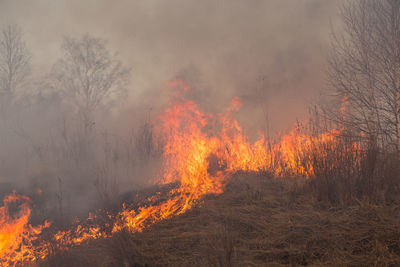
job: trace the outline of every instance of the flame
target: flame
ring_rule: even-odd
[[[276,143],[269,143],[262,134],[256,142],[252,143],[234,118],[233,113],[239,110],[242,104],[238,97],[233,98],[229,106],[224,113],[214,114],[203,112],[196,103],[185,98],[184,94],[191,88],[178,78],[166,83],[175,93],[175,99],[168,108],[159,115],[156,131],[156,140],[164,144],[162,148],[164,161],[161,173],[154,179],[157,184],[176,184],[167,194],[167,200],[160,199],[157,195],[147,199],[146,203],[136,210],[125,203],[122,209],[115,217],[108,217],[112,222],[106,227],[94,223],[95,215],[91,214],[85,222],[78,221],[72,229],[55,233],[52,237],[52,242],[60,249],[66,249],[92,239],[105,238],[125,228],[133,232],[141,231],[153,223],[184,213],[198,203],[205,194],[221,194],[230,175],[238,171],[270,172],[277,177],[300,176],[310,178],[315,176],[313,161],[316,150],[320,157],[329,157],[318,149],[325,146],[337,147],[341,130],[333,130],[314,136],[302,133],[297,127],[284,136]],[[4,200],[5,206],[0,208],[0,263],[12,264],[20,261],[32,262],[45,257],[49,252],[43,245],[32,245],[44,228],[49,227],[48,223],[35,227],[28,224],[30,213],[29,198],[13,194]],[[13,217],[8,213],[7,205],[21,200],[19,213]],[[353,148],[356,152],[360,147],[354,144]]]
[[[180,214],[191,208],[205,193],[222,193],[222,175],[217,175],[211,176],[208,171],[208,158],[212,152],[216,151],[219,144],[217,139],[213,137],[209,137],[203,130],[213,116],[201,112],[193,101],[184,101],[176,104],[166,110],[160,116],[160,121],[163,122],[159,130],[159,138],[166,138],[166,143],[164,146],[164,157],[165,159],[162,176],[157,181],[163,183],[168,183],[179,182],[179,187],[170,191],[168,200],[160,204],[141,208],[137,211],[125,209],[119,214],[118,219],[114,227],[113,232],[118,231],[126,227],[133,231],[140,231],[146,226],[157,221],[176,215]]]
[[[105,230],[104,232],[104,227],[100,226],[93,222],[96,220],[96,215],[90,212],[88,217],[83,223],[78,219],[75,220],[74,226],[73,228],[65,231],[58,231],[53,237],[56,245],[58,249],[66,249],[72,246],[78,245],[88,240],[90,240],[109,237],[109,235]]]
[[[302,134],[296,129],[281,138],[280,143],[270,145],[262,134],[256,142],[251,143],[236,120],[233,119],[232,113],[240,108],[241,102],[238,97],[234,97],[225,113],[215,115],[202,112],[195,103],[180,96],[177,102],[163,112],[159,118],[161,126],[158,130],[158,139],[165,139],[165,144],[163,148],[165,161],[163,171],[157,182],[162,183],[168,183],[179,182],[179,187],[170,191],[167,201],[142,207],[136,211],[127,207],[120,213],[114,226],[113,233],[127,227],[130,231],[141,231],[147,226],[153,223],[169,217],[181,214],[191,208],[206,194],[217,194],[223,192],[223,188],[227,178],[233,173],[239,171],[269,171],[278,176],[297,176],[312,177],[314,173],[311,159],[304,161],[305,156],[311,157],[314,148],[336,142],[340,132],[335,130],[316,136]],[[181,86],[184,92],[190,87],[181,82],[173,81],[172,86]]]
[[[43,259],[48,254],[48,250],[46,246],[42,244],[35,244],[43,229],[50,226],[50,222],[44,222],[44,224],[34,227],[28,223],[31,213],[30,205],[31,201],[27,196],[18,195],[14,192],[13,194],[6,196],[3,200],[4,206],[0,208],[0,265],[8,266],[15,265],[24,261],[35,261],[38,259]],[[18,209],[15,214],[11,214],[10,209],[15,205]]]
[[[65,249],[71,246],[75,246],[80,244],[85,241],[93,239],[104,238],[108,236],[105,232],[102,231],[100,226],[85,226],[78,224],[74,230],[62,231],[57,232],[54,236],[58,249]]]

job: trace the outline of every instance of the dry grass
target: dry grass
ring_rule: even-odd
[[[156,224],[141,233],[132,234],[127,232],[121,232],[106,240],[99,240],[51,257],[42,265],[53,266],[288,266],[308,265],[313,266],[400,266],[400,209],[396,203],[387,204],[373,204],[369,201],[355,200],[345,206],[317,200],[309,185],[298,180],[284,180],[249,174],[239,174],[232,178],[223,194],[207,196],[201,205],[182,215]]]

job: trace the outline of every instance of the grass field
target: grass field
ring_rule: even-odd
[[[157,223],[140,233],[120,232],[105,240],[98,240],[63,252],[59,252],[47,259],[42,266],[289,266],[307,265],[313,266],[400,266],[400,208],[396,200],[377,203],[367,200],[354,200],[342,205],[335,205],[326,201],[318,200],[308,181],[289,179],[276,179],[265,175],[240,173],[233,176],[227,185],[225,192],[219,195],[209,195],[193,209],[182,215]]]

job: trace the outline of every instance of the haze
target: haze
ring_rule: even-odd
[[[31,56],[32,72],[19,94],[32,99],[37,96],[46,94],[42,86],[56,61],[63,56],[61,45],[64,37],[79,38],[87,32],[91,37],[106,39],[107,49],[131,70],[126,96],[110,108],[98,114],[96,130],[99,135],[104,132],[128,140],[131,132],[140,132],[139,128],[148,117],[152,118],[168,99],[165,82],[176,77],[182,77],[191,87],[191,97],[209,112],[219,112],[225,109],[232,97],[238,96],[244,104],[237,118],[252,137],[269,127],[270,133],[275,134],[292,127],[296,121],[306,117],[308,105],[318,96],[318,91],[326,87],[324,73],[331,26],[337,19],[339,1],[302,0],[294,1],[210,1],[171,0],[167,1],[57,1],[52,0],[30,1],[0,0],[0,23],[2,27],[11,24],[19,26]],[[24,112],[11,118],[18,127],[18,134],[11,128],[2,146],[2,167],[0,179],[11,184],[3,187],[4,192],[14,187],[15,182],[26,187],[34,181],[43,187],[43,180],[51,180],[49,187],[57,190],[56,177],[66,180],[70,177],[79,177],[78,181],[65,186],[73,191],[71,199],[82,206],[80,198],[95,199],[93,189],[93,166],[72,167],[66,162],[46,162],[44,170],[41,161],[36,159],[38,151],[49,149],[52,143],[59,143],[59,129],[66,110],[58,107],[38,107],[41,111]],[[145,174],[141,171],[119,170],[120,182],[126,191],[148,180],[153,173]]]

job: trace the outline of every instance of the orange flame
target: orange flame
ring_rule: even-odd
[[[288,134],[281,137],[280,142],[272,144],[267,142],[262,134],[256,142],[251,143],[236,120],[232,118],[232,113],[240,109],[241,103],[238,97],[233,98],[230,106],[225,113],[216,115],[204,112],[193,102],[180,95],[173,105],[160,114],[158,118],[159,122],[156,131],[157,142],[162,140],[164,161],[162,171],[154,182],[165,184],[174,183],[178,185],[168,192],[167,199],[163,201],[156,197],[149,198],[146,204],[135,210],[124,204],[122,211],[117,214],[110,226],[111,232],[104,231],[104,227],[86,223],[94,218],[92,214],[85,223],[78,222],[75,228],[65,231],[58,231],[52,238],[58,248],[65,249],[91,239],[104,238],[125,228],[133,232],[141,231],[148,226],[158,221],[181,214],[190,209],[206,194],[217,194],[222,193],[226,182],[232,173],[239,171],[267,171],[278,177],[297,176],[312,177],[316,174],[312,163],[314,150],[319,147],[338,143],[339,130],[334,130],[315,136],[303,134],[296,128]],[[33,227],[28,224],[30,213],[29,198],[13,194],[4,200],[5,206],[0,208],[0,263],[12,264],[23,260],[31,262],[46,256],[48,252],[44,246],[38,245],[34,246],[33,241],[39,236],[42,229],[49,226],[47,222],[43,226]],[[177,78],[167,83],[168,86],[186,92],[191,88],[181,80]],[[17,201],[22,201],[19,213],[14,217],[9,215],[7,206]],[[323,157],[328,156],[320,152]],[[358,146],[353,147],[357,150]]]
[[[127,228],[132,231],[140,231],[150,224],[169,217],[183,213],[200,200],[203,195],[212,193],[217,194],[222,192],[227,177],[231,174],[238,171],[269,171],[278,176],[290,175],[311,177],[314,173],[311,163],[305,164],[302,160],[301,156],[312,150],[312,144],[320,145],[331,142],[335,142],[339,132],[333,130],[319,136],[313,137],[294,131],[284,136],[278,144],[268,144],[263,135],[259,140],[252,144],[239,125],[237,121],[232,118],[231,113],[238,110],[241,104],[240,100],[237,96],[232,100],[227,112],[216,116],[202,112],[194,102],[181,97],[179,101],[160,115],[161,126],[158,132],[158,137],[166,141],[163,149],[165,161],[163,171],[157,182],[166,183],[179,182],[179,187],[170,191],[168,201],[139,208],[137,212],[126,207],[119,215],[112,232]],[[174,81],[174,85],[182,86],[183,91],[189,87],[180,82]]]
[[[5,197],[3,201],[5,206],[0,207],[0,265],[10,266],[15,265],[24,261],[35,261],[38,259],[42,259],[47,256],[48,251],[46,245],[35,244],[36,239],[37,240],[43,229],[49,227],[50,223],[46,222],[42,225],[34,227],[28,224],[31,212],[30,205],[31,201],[28,197],[15,194],[15,191],[14,193]],[[11,214],[10,210],[12,205],[16,205],[19,210],[14,213],[16,214]]]

